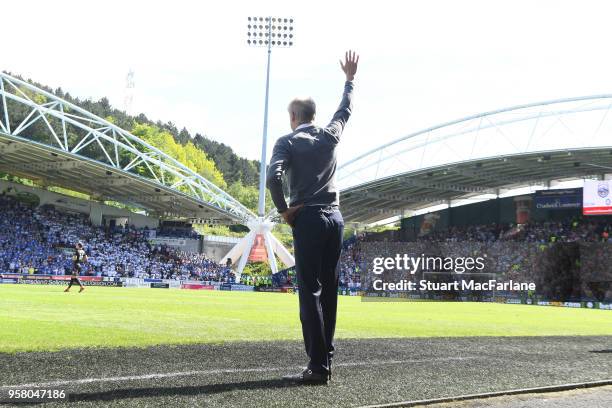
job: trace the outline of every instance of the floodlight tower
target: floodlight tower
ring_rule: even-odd
[[[293,46],[294,31],[293,18],[270,17],[248,17],[247,45],[257,47],[267,48],[267,62],[264,113],[262,146],[260,168],[258,211],[258,217],[252,220],[248,224],[250,232],[225,255],[223,260],[230,258],[234,264],[239,258],[236,271],[238,279],[241,274],[249,258],[258,259],[263,259],[265,254],[270,265],[272,273],[277,273],[277,268],[275,254],[288,266],[293,266],[295,262],[293,257],[287,249],[270,233],[275,223],[265,213],[266,177],[267,148],[268,114],[270,72],[270,64],[272,48],[288,48]]]
[[[131,114],[131,111],[133,100],[135,83],[134,85],[134,71],[130,68],[126,78],[126,83],[124,103],[124,109],[127,114]]]
[[[271,52],[273,47],[287,48],[293,46],[293,18],[267,17],[248,17],[248,21],[247,44],[255,47],[263,47],[267,48],[267,63],[264,114],[262,150],[260,166],[259,200],[258,203],[258,217],[265,217],[265,189],[267,154],[268,103],[269,99],[269,88],[270,70]]]

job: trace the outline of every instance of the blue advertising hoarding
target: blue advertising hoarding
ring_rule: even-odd
[[[582,188],[573,188],[569,189],[538,190],[535,194],[534,203],[536,209],[552,210],[573,209],[578,209],[582,208]]]

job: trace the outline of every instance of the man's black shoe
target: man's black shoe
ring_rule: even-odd
[[[314,384],[323,385],[328,383],[329,375],[327,372],[321,373],[315,372],[310,369],[306,368],[305,370],[297,374],[293,375],[287,375],[283,377],[283,380],[294,383],[309,384]]]

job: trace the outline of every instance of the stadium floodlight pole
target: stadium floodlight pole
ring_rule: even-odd
[[[270,70],[271,52],[273,47],[278,47],[287,48],[293,46],[293,18],[269,17],[248,17],[247,45],[267,48],[267,62],[266,77],[265,100],[261,159],[260,168],[258,215],[261,218],[265,217],[265,184],[266,178],[268,114],[269,90]]]
[[[274,223],[270,217],[265,215],[266,169],[267,160],[266,158],[267,144],[270,65],[272,48],[276,47],[287,48],[293,46],[294,29],[293,24],[293,18],[268,17],[248,17],[248,35],[247,42],[248,46],[263,47],[267,49],[267,60],[264,117],[259,187],[258,215],[247,222],[249,233],[243,237],[222,259],[231,259],[233,263],[238,260],[236,271],[236,276],[239,280],[253,248],[259,246],[263,242],[272,273],[277,273],[276,255],[288,267],[293,266],[296,262],[291,254],[275,236],[271,233]],[[262,237],[263,241],[258,238]]]

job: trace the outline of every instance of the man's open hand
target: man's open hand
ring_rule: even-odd
[[[345,59],[344,64],[341,59],[340,64],[342,69],[346,76],[346,81],[353,81],[356,73],[359,60],[359,56],[353,51],[348,50],[345,54]]]
[[[294,221],[298,211],[303,207],[303,203],[299,205],[290,207],[281,214],[286,223],[290,225],[292,228],[294,225]]]

